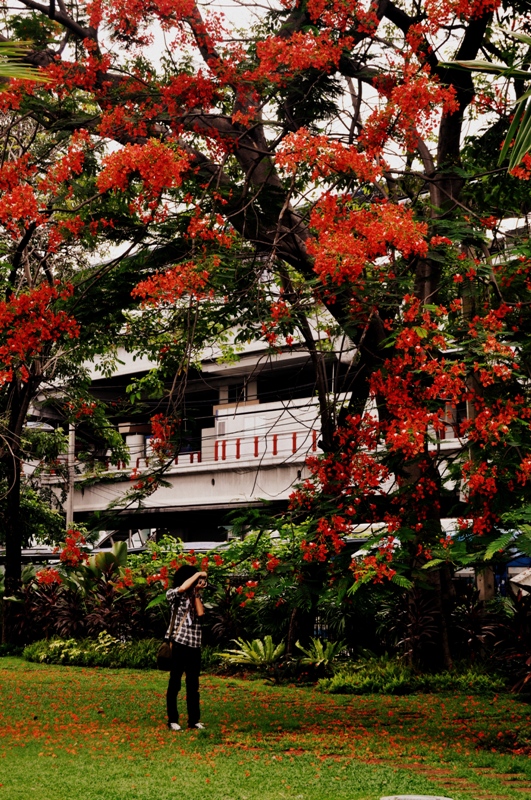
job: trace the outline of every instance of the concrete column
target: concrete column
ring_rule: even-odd
[[[67,457],[68,481],[68,492],[65,505],[66,519],[66,528],[70,528],[74,520],[74,502],[75,480],[75,425],[69,423],[69,435]]]
[[[479,591],[479,596],[480,600],[485,601],[491,600],[495,595],[495,588],[494,569],[490,566],[485,568],[480,572],[478,571],[476,575],[476,584]]]

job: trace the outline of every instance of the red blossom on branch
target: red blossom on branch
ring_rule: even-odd
[[[63,338],[76,338],[80,332],[76,321],[63,310],[54,311],[53,305],[56,301],[68,298],[72,293],[72,286],[67,286],[62,288],[44,283],[34,289],[0,302],[0,386],[10,381],[16,376],[25,383],[29,378],[33,361],[43,355],[47,346],[56,342]]]

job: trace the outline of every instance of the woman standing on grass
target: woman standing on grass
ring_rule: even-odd
[[[177,697],[181,687],[181,679],[184,672],[186,676],[186,692],[188,719],[188,728],[201,729],[205,727],[200,721],[199,676],[201,665],[201,630],[200,619],[204,614],[204,607],[199,593],[206,585],[206,572],[198,572],[190,565],[183,565],[175,573],[172,588],[167,591],[167,596],[171,609],[171,617],[174,623],[171,631],[171,622],[166,637],[172,641],[172,661],[166,698],[167,702],[168,728],[173,731],[180,731]]]

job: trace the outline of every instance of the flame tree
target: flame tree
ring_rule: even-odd
[[[88,398],[87,387],[90,382],[84,362],[96,354],[107,351],[114,329],[122,324],[122,308],[127,308],[132,288],[138,279],[139,263],[134,264],[132,281],[126,259],[110,274],[109,267],[87,261],[86,252],[97,241],[88,228],[82,234],[71,210],[86,200],[83,172],[90,173],[90,163],[97,155],[86,134],[50,133],[18,107],[8,89],[1,95],[0,138],[2,145],[2,162],[0,169],[0,511],[2,522],[0,542],[6,546],[5,595],[11,597],[19,586],[21,570],[21,549],[31,532],[31,518],[39,519],[39,494],[35,494],[31,474],[37,463],[37,473],[47,467],[62,471],[57,458],[66,447],[63,428],[48,431],[27,425],[29,415],[36,412],[35,406],[48,407],[48,416],[79,423],[83,419],[100,431],[103,449],[114,448],[117,459],[124,457],[121,437],[106,424],[105,410]],[[57,538],[60,519],[57,513],[43,518],[54,523],[54,530],[40,530],[48,540]],[[10,639],[10,603],[4,603],[3,638]]]
[[[503,221],[526,214],[531,160],[526,151],[511,172],[496,163],[518,101],[526,92],[525,71],[512,70],[497,78],[450,63],[482,59],[509,67],[527,62],[528,4],[495,0],[455,0],[352,2],[312,0],[235,8],[232,21],[189,0],[65,2],[21,0],[24,10],[9,21],[5,36],[33,38],[35,47],[26,60],[43,68],[48,84],[12,84],[0,98],[5,114],[16,110],[52,136],[63,135],[64,158],[50,179],[66,193],[59,222],[43,233],[43,253],[53,253],[67,235],[87,245],[88,236],[133,242],[154,273],[139,282],[132,295],[143,311],[131,323],[131,343],[159,359],[158,381],[177,372],[179,388],[196,349],[232,328],[242,340],[264,337],[273,350],[304,345],[314,366],[324,456],[309,461],[313,477],[292,496],[293,512],[313,521],[302,547],[307,565],[324,563],[341,550],[352,523],[385,523],[376,550],[354,568],[356,584],[387,578],[407,587],[429,579],[440,599],[443,658],[450,664],[444,619],[453,564],[493,553],[509,543],[506,515],[526,505],[531,467],[528,399],[529,247],[525,230],[501,237]],[[43,227],[29,189],[32,158],[11,170],[0,221],[12,234],[22,258],[30,230]],[[352,362],[342,385],[329,385],[327,353],[342,336],[352,342]],[[156,420],[161,432],[175,430],[182,390],[168,398],[167,422]],[[440,521],[449,514],[459,518],[459,537],[447,538]],[[88,167],[79,154],[96,152]],[[333,392],[347,397],[339,410]],[[452,450],[440,446],[450,436]]]

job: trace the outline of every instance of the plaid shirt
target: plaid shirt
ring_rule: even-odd
[[[170,604],[172,615],[176,608],[175,621],[171,638],[175,642],[192,647],[197,648],[201,647],[201,626],[196,611],[194,601],[186,591],[181,593],[176,589],[169,589],[166,594],[167,599]],[[169,627],[165,638],[170,638]]]

